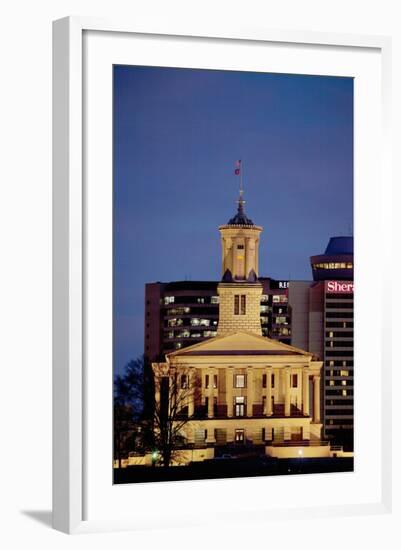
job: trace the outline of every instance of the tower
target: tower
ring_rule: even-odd
[[[262,227],[256,225],[245,215],[242,183],[241,185],[237,213],[228,223],[219,227],[219,231],[221,235],[222,251],[222,280],[219,284],[217,291],[220,297],[218,335],[223,335],[242,330],[249,331],[261,336],[260,307],[260,300],[262,292],[262,286],[258,280],[259,240]]]

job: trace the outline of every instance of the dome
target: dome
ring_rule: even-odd
[[[235,216],[229,220],[227,225],[246,225],[251,226],[255,225],[252,220],[247,217],[244,211],[244,204],[245,202],[241,197],[238,201],[238,208],[237,212]]]

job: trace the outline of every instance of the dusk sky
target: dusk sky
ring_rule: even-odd
[[[309,256],[323,252],[331,236],[351,234],[353,219],[353,80],[349,78],[127,66],[114,66],[114,368],[119,372],[128,361],[143,354],[144,288],[146,282],[183,280],[220,280],[221,248],[218,227],[235,214],[240,177],[234,175],[235,160],[243,161],[245,213],[257,224],[262,226],[259,260],[260,275],[281,279],[310,280]]]

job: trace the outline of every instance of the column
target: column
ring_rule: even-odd
[[[258,259],[259,253],[259,239],[256,239],[255,242],[255,270],[257,277],[258,275],[258,263],[259,257]]]
[[[247,417],[252,417],[253,415],[254,390],[253,383],[253,371],[252,367],[248,367],[247,370]]]
[[[285,416],[290,416],[290,370],[287,366],[285,369],[285,385],[284,389],[285,393]]]
[[[265,416],[271,416],[273,411],[272,410],[272,389],[271,385],[272,381],[272,371],[271,367],[269,367],[265,369],[266,379],[266,405],[264,413],[267,415]]]
[[[320,423],[320,376],[316,374],[313,378],[314,400],[314,422],[316,423]]]
[[[227,410],[227,414],[228,418],[233,416],[233,369],[227,366],[226,371],[226,398]]]
[[[194,383],[194,373],[191,371],[188,376],[188,386],[189,384],[188,393],[188,416],[191,417],[194,415],[194,399],[195,395],[194,394],[195,390]]]
[[[302,388],[302,394],[303,410],[303,414],[309,416],[310,413],[309,408],[309,373],[306,367],[303,371]]]
[[[188,443],[195,443],[195,437],[193,424],[188,422],[185,426],[183,430]]]
[[[213,386],[214,378],[214,369],[208,369],[209,379],[209,387],[208,394],[209,398],[208,405],[208,418],[213,418],[214,416],[214,390]]]

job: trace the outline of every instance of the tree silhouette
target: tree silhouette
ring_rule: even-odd
[[[173,459],[178,459],[182,449],[186,444],[187,439],[183,428],[193,417],[193,413],[190,409],[190,402],[195,403],[198,399],[200,388],[200,381],[193,374],[193,369],[168,367],[165,363],[153,363],[155,392],[156,396],[154,408],[154,444],[160,455],[163,467],[169,467]]]
[[[145,362],[143,356],[137,359],[132,360],[125,366],[123,375],[118,375],[114,377],[113,414],[114,438],[114,455],[118,462],[119,469],[121,466],[121,461],[123,457],[127,456],[130,451],[136,450],[138,446],[142,447],[142,427],[141,423],[144,409],[145,379],[144,370]],[[138,444],[139,435],[141,440]]]

